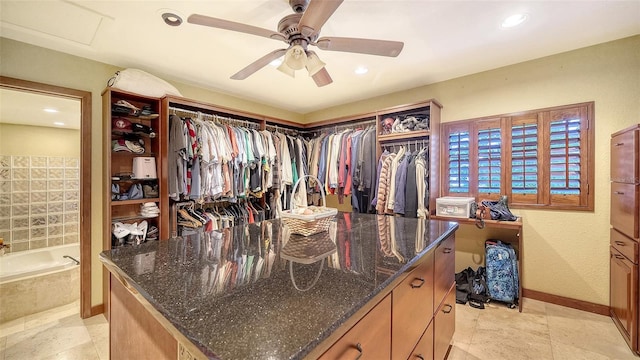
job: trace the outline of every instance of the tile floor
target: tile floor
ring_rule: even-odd
[[[16,360],[20,359],[39,360],[109,360],[108,324],[104,315],[98,315],[84,320],[79,317],[79,301],[70,304],[0,324],[0,360]]]
[[[456,307],[456,328],[453,345],[448,360],[523,360],[527,359],[544,360],[610,360],[640,359],[632,353],[611,319],[608,317],[529,299],[524,299],[522,313],[518,313],[517,309],[507,309],[504,305],[490,303],[483,311],[459,304]]]
[[[448,360],[523,360],[527,359],[544,360],[611,360],[640,359],[632,354],[610,318],[525,298],[523,314],[499,304],[489,304],[485,310],[474,309],[466,305],[456,305],[456,330],[453,345]],[[28,359],[33,360],[108,360],[108,324],[102,314],[82,321],[78,315],[79,303],[72,304],[15,320],[0,325],[0,360]]]

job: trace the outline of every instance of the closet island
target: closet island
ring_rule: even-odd
[[[110,355],[112,359],[336,359],[340,358],[381,359],[445,359],[455,328],[455,291],[454,274],[455,232],[458,227],[456,222],[354,213],[339,213],[329,231],[306,237],[290,234],[281,220],[270,220],[208,232],[198,231],[164,241],[150,241],[137,246],[115,248],[101,253],[100,258],[110,273]]]

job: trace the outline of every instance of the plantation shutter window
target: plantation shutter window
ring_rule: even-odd
[[[528,116],[524,116],[511,119],[510,133],[511,174],[510,178],[511,182],[511,203],[534,204],[538,203],[540,199],[541,185],[539,184],[540,176],[540,164],[539,157],[540,153],[539,149],[540,143],[539,137],[541,132],[537,114]]]
[[[448,156],[446,160],[448,177],[446,182],[449,194],[456,195],[466,194],[470,193],[470,132],[467,125],[462,127],[446,127],[445,135],[447,140],[447,152]]]
[[[588,161],[586,147],[587,120],[582,107],[550,112],[548,157],[549,161],[549,174],[550,204],[582,206],[587,190],[587,179],[584,173]]]
[[[479,122],[476,126],[477,132],[477,188],[478,196],[484,199],[498,198],[501,193],[502,173],[502,136],[500,124],[500,119],[496,120]]]
[[[443,124],[443,139],[447,142],[441,147],[444,164],[442,173],[443,183],[443,196],[473,196],[478,201],[497,198],[503,194],[509,196],[509,205],[514,208],[525,208],[594,211],[594,196],[592,186],[594,179],[594,102],[583,103],[454,122]]]

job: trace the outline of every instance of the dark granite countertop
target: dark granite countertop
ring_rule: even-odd
[[[363,214],[339,213],[336,217],[336,225],[331,231],[307,237],[288,235],[281,221],[275,220],[242,226],[209,233],[199,232],[166,241],[148,242],[138,246],[123,247],[101,253],[99,258],[132,286],[179,331],[189,339],[206,355],[213,359],[297,359],[305,356],[370,300],[387,289],[389,285],[415,267],[420,258],[459,227],[453,222]]]

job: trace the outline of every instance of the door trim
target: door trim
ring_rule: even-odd
[[[92,99],[91,92],[7,77],[0,75],[0,87],[45,95],[50,95],[79,100],[81,105],[81,126],[80,133],[81,139],[80,143],[81,149],[80,174],[81,178],[80,185],[80,251],[82,260],[80,264],[80,314],[83,319],[93,316],[91,304],[91,292],[92,288],[91,279],[91,199],[90,195],[91,191],[91,119],[92,111],[91,107]]]

